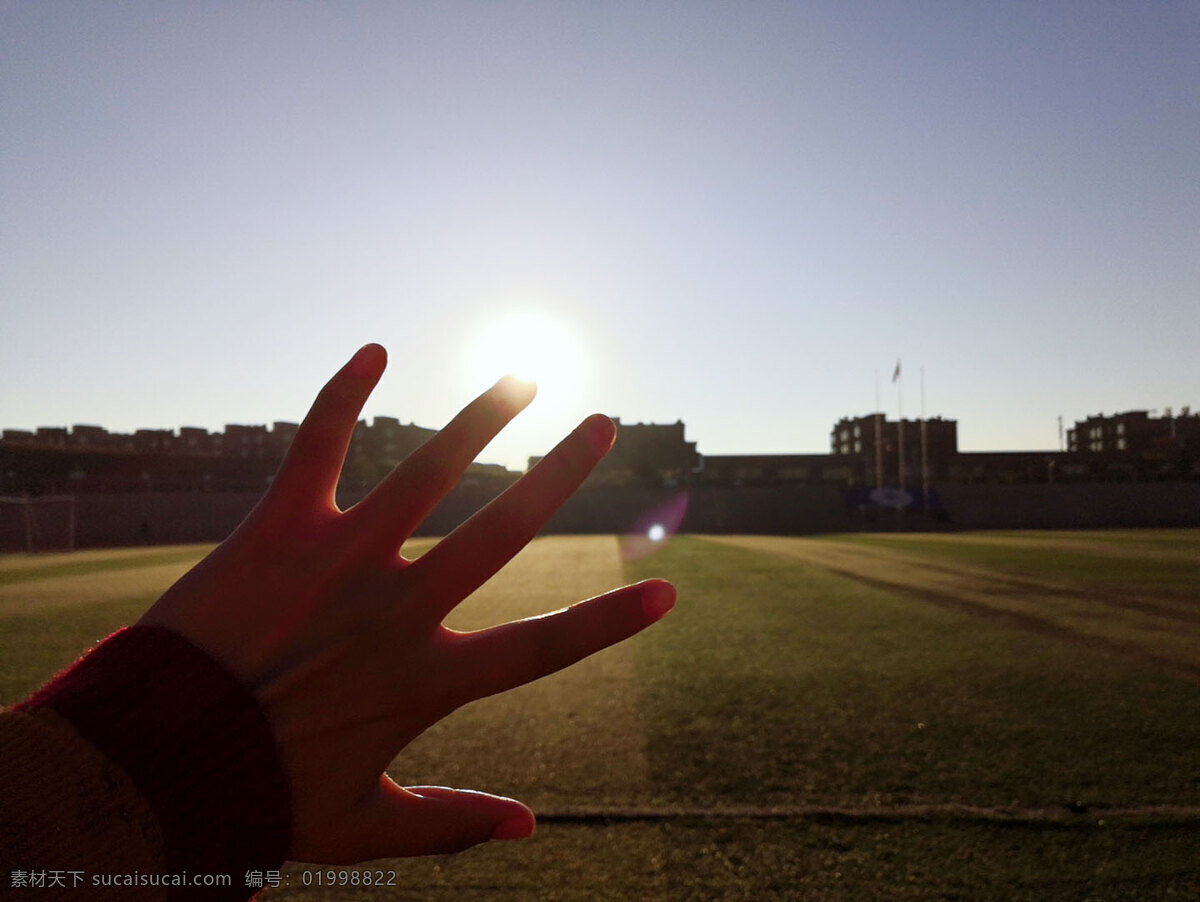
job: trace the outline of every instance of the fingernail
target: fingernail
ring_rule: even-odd
[[[655,623],[672,610],[676,602],[676,592],[674,586],[664,581],[656,581],[648,585],[642,600],[644,614],[648,623]]]
[[[602,455],[607,454],[615,442],[616,438],[616,429],[611,419],[601,415],[595,415],[589,424],[589,436],[597,452]]]
[[[516,816],[500,823],[495,829],[491,837],[494,840],[507,840],[527,838],[533,834],[536,825],[533,819],[527,816]]]
[[[354,376],[360,378],[371,378],[379,374],[386,362],[386,352],[379,344],[368,344],[361,348],[354,356],[349,363],[350,373]]]

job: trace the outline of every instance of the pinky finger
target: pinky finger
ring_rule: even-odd
[[[453,646],[464,681],[465,700],[481,698],[517,687],[562,669],[596,652],[630,637],[660,619],[673,608],[676,596],[674,586],[663,580],[649,580],[607,593],[555,612],[462,635]]]

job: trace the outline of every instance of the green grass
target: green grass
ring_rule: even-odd
[[[110,633],[137,620],[173,580],[160,569],[164,565],[195,563],[213,546],[195,545],[154,549],[91,551],[69,554],[0,556],[0,638],[0,704],[12,704],[21,699]],[[95,577],[86,588],[95,591],[86,603],[64,607],[45,602],[59,594],[71,601],[71,593],[82,593],[81,578]],[[20,605],[22,598],[32,599]]]
[[[1144,665],[996,624],[836,576],[793,560],[682,536],[629,570],[630,577],[663,575],[677,582],[681,600],[668,628],[650,633],[638,656],[654,792],[667,804],[720,806],[813,804],[867,811],[911,802],[1047,810],[1048,815],[1079,802],[1092,810],[1074,826],[962,824],[918,816],[884,828],[869,822],[817,829],[806,820],[675,827],[667,865],[676,898],[803,898],[877,898],[1164,898],[1200,887],[1200,829],[1192,822],[1097,828],[1106,807],[1200,804],[1200,684]]]
[[[829,572],[812,561],[679,535],[653,555],[621,568],[611,538],[542,539],[454,615],[466,626],[537,613],[631,580],[664,575],[679,587],[679,606],[661,623],[625,644],[547,680],[467,707],[420,737],[390,769],[401,780],[469,786],[523,797],[540,812],[593,811],[584,821],[550,817],[531,840],[487,845],[455,856],[373,864],[398,871],[394,890],[303,889],[300,864],[289,866],[290,887],[263,894],[268,901],[330,899],[497,900],[556,899],[1121,900],[1200,899],[1200,680],[1131,655],[1079,645]],[[161,549],[163,557],[131,568],[129,552],[54,559],[0,559],[0,573],[25,570],[28,578],[2,587],[8,613],[0,615],[0,701],[14,702],[100,637],[137,617],[154,598],[148,581],[186,549]],[[1198,531],[1005,534],[940,537],[832,537],[848,547],[886,548],[910,557],[1086,587],[1096,580],[1186,607],[1196,566],[1180,559],[1200,546]],[[94,602],[17,608],[22,592],[77,592],[86,572],[105,587]],[[613,806],[657,811],[661,819],[604,818]],[[750,816],[771,807],[808,810],[808,815]],[[431,542],[405,550],[415,557]],[[1116,616],[1099,604],[1096,617]]]
[[[648,634],[639,662],[655,787],[667,800],[741,804],[877,804],[949,802],[988,806],[1051,807],[1081,802],[1093,806],[1200,803],[1200,684],[873,588],[782,558],[684,537],[634,569],[635,577],[657,572],[676,581],[682,600],[670,628]]]
[[[64,612],[32,613],[0,618],[0,704],[12,704],[19,701],[60,670],[69,665],[87,649],[118,629],[136,621],[157,597],[157,593],[109,601]]]
[[[129,551],[99,556],[94,552],[85,552],[76,554],[60,553],[45,556],[35,555],[14,555],[0,557],[0,586],[58,578],[66,576],[141,569],[154,565],[193,562],[208,552],[213,545],[193,545],[189,546],[172,546],[161,549]]]

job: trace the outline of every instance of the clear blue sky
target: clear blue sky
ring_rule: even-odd
[[[517,307],[555,315],[575,337],[582,376],[567,397],[531,411],[481,458],[517,466],[594,409],[632,421],[684,422],[702,453],[825,452],[834,421],[874,410],[877,370],[885,409],[896,415],[892,368],[902,357],[905,414],[919,413],[919,368],[926,368],[927,413],[956,418],[964,450],[1057,448],[1057,418],[1200,402],[1200,2],[391,3],[349,2],[63,3],[0,3],[0,428],[96,423],[115,430],[298,420],[327,376],[367,340],[388,346],[392,365],[365,411],[437,427],[487,384],[468,363],[482,323]]]

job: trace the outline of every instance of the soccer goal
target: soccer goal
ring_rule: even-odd
[[[74,495],[0,497],[0,549],[12,551],[21,550],[30,553],[45,551],[73,551],[75,546],[76,500]]]

